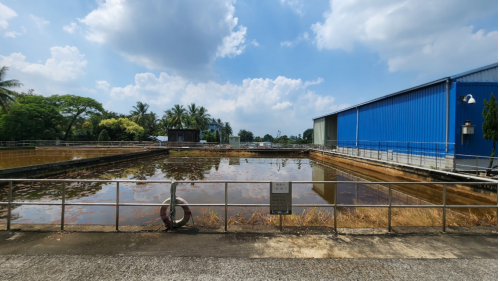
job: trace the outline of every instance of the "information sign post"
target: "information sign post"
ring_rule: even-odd
[[[282,215],[291,215],[292,211],[292,186],[291,182],[271,182],[270,191],[270,215],[280,215],[280,230],[282,230]]]

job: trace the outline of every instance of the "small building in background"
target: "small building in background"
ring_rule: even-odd
[[[240,148],[240,136],[230,136],[229,139],[229,144],[231,147],[232,148]]]
[[[200,130],[194,129],[169,129],[168,132],[168,138],[169,142],[199,142],[200,140]]]

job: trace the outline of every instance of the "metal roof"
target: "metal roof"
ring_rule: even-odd
[[[335,114],[355,108],[361,107],[361,106],[406,93],[422,88],[424,88],[436,84],[444,82],[449,79],[453,80],[457,82],[498,82],[498,63],[494,63],[483,67],[478,68],[465,72],[461,73],[448,77],[443,78],[407,89],[387,95],[340,110],[327,114],[317,117],[313,118],[313,120],[321,118]]]

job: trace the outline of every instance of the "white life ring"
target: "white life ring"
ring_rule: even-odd
[[[170,217],[169,216],[168,210],[169,206],[162,206],[160,209],[160,215],[162,220],[167,228],[168,229],[172,229],[173,225]],[[191,212],[188,206],[180,206],[182,207],[184,212],[184,216],[182,218],[175,221],[177,227],[180,227],[186,225],[189,221],[191,217]],[[176,204],[189,204],[185,200],[179,197],[176,197]],[[170,204],[170,197],[163,202],[163,204]]]

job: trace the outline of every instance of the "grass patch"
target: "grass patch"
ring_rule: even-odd
[[[337,212],[337,226],[344,228],[358,228],[387,227],[388,217],[388,212],[387,208],[364,208],[352,208]],[[392,208],[391,221],[392,226],[442,226],[442,210],[431,208]],[[321,226],[334,227],[334,214],[333,210],[321,210],[317,208],[310,208],[298,213],[283,216],[283,226],[290,226],[302,227],[311,226]],[[464,226],[468,227],[477,226],[497,226],[497,214],[496,210],[479,215],[471,213],[470,209],[468,214],[453,212],[447,212],[446,222],[447,226]],[[254,210],[256,211],[240,212],[235,215],[228,217],[228,225],[243,225],[250,226],[254,225],[269,226],[279,226],[279,216],[275,215],[270,215],[267,210]],[[201,209],[201,215],[195,217],[195,226],[220,226],[224,224],[224,215],[217,212],[212,209]]]

